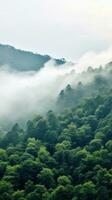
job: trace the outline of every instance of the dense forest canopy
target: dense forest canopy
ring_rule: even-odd
[[[72,81],[72,86],[68,81],[68,84],[60,93],[57,99],[54,111],[50,110],[44,115],[39,115],[37,112],[33,119],[29,119],[24,127],[22,127],[17,123],[11,128],[13,129],[7,131],[1,130],[0,137],[0,200],[112,200],[112,69],[110,65],[109,67],[103,68],[102,67],[95,69],[89,67],[87,72],[83,72],[80,76],[82,81],[79,80],[75,86]]]

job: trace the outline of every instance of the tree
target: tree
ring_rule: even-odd
[[[0,199],[3,200],[12,200],[12,198],[13,188],[11,183],[6,181],[0,181]]]
[[[7,164],[6,162],[2,161],[0,161],[0,180],[4,175],[6,170]]]
[[[37,177],[38,178],[40,183],[48,188],[53,188],[55,184],[54,177],[53,178],[54,175],[52,170],[48,168],[44,168]]]
[[[63,176],[58,177],[58,180],[57,181],[59,185],[63,185],[64,186],[72,184],[71,183],[71,181],[69,177],[63,175]]]
[[[57,187],[51,194],[51,195],[50,199],[53,200],[71,200],[73,196],[74,191],[73,193],[73,188],[74,187],[70,186],[65,187],[61,185]]]
[[[85,182],[84,184],[76,186],[75,189],[75,193],[77,197],[77,199],[82,200],[91,200],[89,199],[94,200],[96,199],[97,190],[96,192],[96,187],[93,183],[92,181],[87,181],[89,182]]]
[[[91,140],[91,141],[89,145],[89,151],[93,152],[94,151],[100,150],[102,146],[102,140],[100,139],[95,139]]]
[[[23,190],[19,191],[21,190],[16,190],[18,191],[14,192],[12,196],[13,200],[25,200],[24,197],[24,191]]]
[[[0,160],[5,161],[7,160],[7,154],[6,150],[2,149],[0,149]]]
[[[39,163],[30,159],[29,159],[27,160],[26,160],[22,163],[21,164],[18,170],[17,169],[17,173],[18,173],[20,178],[20,182],[21,186],[24,186],[25,185],[25,181],[26,182],[29,180],[36,181],[36,177],[39,172],[41,171],[42,167],[41,168],[41,163]]]

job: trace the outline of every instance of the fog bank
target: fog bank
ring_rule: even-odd
[[[45,65],[40,71],[36,72],[32,71],[26,72],[20,72],[12,71],[10,66],[2,66],[0,70],[0,124],[2,127],[2,124],[6,125],[11,122],[22,121],[30,119],[34,114],[47,112],[49,109],[53,109],[58,95],[62,89],[66,87],[67,84],[72,84],[74,88],[76,84],[82,80],[82,82],[87,82],[92,80],[91,76],[85,79],[81,73],[82,71],[87,70],[88,66],[97,67],[100,65],[106,66],[104,65],[111,61],[112,49],[111,47],[110,49],[106,51],[99,54],[93,53],[88,53],[81,58],[80,58],[78,63],[76,64],[67,63],[62,66],[56,66],[52,60]]]

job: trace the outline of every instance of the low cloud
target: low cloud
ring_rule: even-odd
[[[74,88],[76,84],[81,80],[85,83],[92,80],[92,77],[85,78],[81,72],[85,70],[90,66],[95,68],[100,66],[98,65],[103,65],[103,66],[112,60],[112,47],[110,49],[99,54],[93,53],[89,53],[85,54],[82,58],[80,58],[78,63],[74,65],[70,63],[65,64],[61,66],[56,66],[53,61],[48,62],[39,72],[30,71],[28,72],[20,72],[12,71],[10,66],[5,66],[1,67],[0,74],[0,124],[6,125],[11,122],[13,123],[17,121],[22,121],[30,119],[33,115],[46,112],[54,107],[57,97],[60,91],[65,88],[67,84],[72,84]]]
[[[1,68],[0,73],[0,122],[3,123],[1,122],[7,123],[7,121],[11,121],[22,120],[26,119],[31,118],[31,116],[37,113],[42,113],[52,108],[58,94],[62,88],[66,86],[67,82],[66,78],[67,74],[70,70],[70,69],[66,64],[62,66],[62,68],[57,67],[53,61],[50,61],[38,72],[31,71],[27,72],[22,72],[12,71],[10,67],[4,66]]]
[[[104,51],[99,52],[101,53],[91,52],[93,51],[89,52],[88,52],[81,57],[78,61],[75,67],[76,67],[76,71],[79,72],[86,70],[87,70],[88,67],[91,66],[94,68],[98,68],[101,64],[103,68],[104,67],[105,67],[106,64],[112,61],[112,47],[110,47],[110,48]]]

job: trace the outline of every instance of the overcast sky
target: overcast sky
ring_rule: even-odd
[[[18,48],[30,50],[43,54],[48,54],[55,57],[64,57],[74,61],[87,52],[93,51],[98,52],[108,49],[112,46],[112,0],[0,0],[0,43],[10,44]]]

